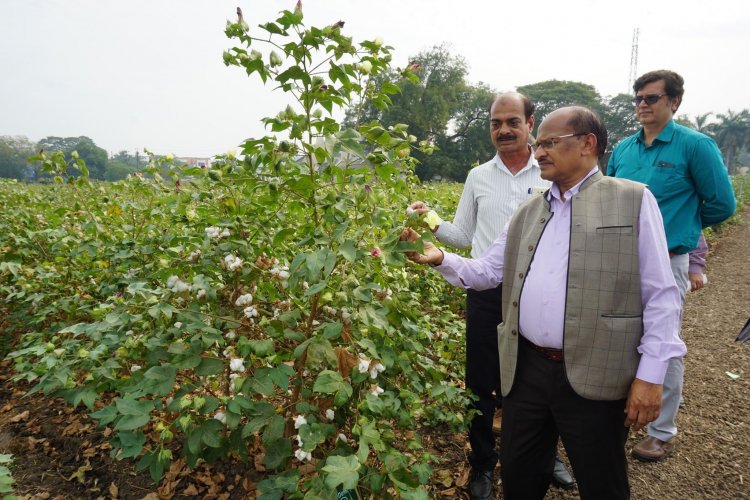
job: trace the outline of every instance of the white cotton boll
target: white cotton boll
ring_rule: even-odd
[[[236,379],[241,375],[237,373],[232,373],[229,375],[230,381],[230,391],[235,392],[239,389],[236,386]]]
[[[240,296],[236,299],[235,304],[236,306],[241,307],[246,306],[252,304],[253,298],[252,294],[247,293]]]
[[[230,236],[230,232],[228,228],[226,228],[220,233],[220,237],[224,238]]]
[[[245,317],[250,319],[253,318],[258,317],[258,312],[256,306],[253,305],[248,307],[243,310]]]
[[[179,293],[192,290],[192,286],[180,280],[177,280],[177,281],[172,288],[173,293]]]
[[[217,411],[214,416],[213,418],[219,421],[224,424],[226,424],[226,416],[223,412],[219,411]]]
[[[370,360],[364,357],[360,354],[358,366],[358,369],[359,373],[367,373],[369,369],[370,361]]]
[[[294,440],[295,439],[297,443],[300,448],[303,446],[303,442],[301,436],[298,434],[294,436]]]
[[[241,372],[245,370],[244,364],[244,360],[241,358],[232,358],[230,361],[230,370],[234,372]]]
[[[178,329],[182,327],[183,324],[180,322],[176,322],[174,325],[174,327]]]
[[[295,457],[300,461],[311,460],[312,456],[310,452],[306,452],[301,449],[299,449],[295,451]]]
[[[169,277],[166,283],[168,288],[173,288],[178,281],[179,281],[179,277],[175,275],[173,275]]]
[[[236,332],[234,330],[230,330],[225,334],[225,338],[229,340],[233,340],[236,336]]]
[[[278,272],[278,278],[282,280],[288,280],[288,279],[290,275],[288,271],[282,270]]]
[[[379,395],[384,393],[384,391],[380,386],[376,386],[371,392],[371,393],[373,396],[378,397]]]
[[[307,422],[306,418],[302,415],[297,415],[299,416],[295,417],[294,424],[295,429],[299,429],[302,425],[306,425],[308,423]]]
[[[337,437],[337,439],[343,442],[346,442],[347,440],[347,438],[345,434],[341,433],[339,433]]]
[[[142,368],[140,365],[134,364],[132,366],[131,364],[130,370],[131,372],[135,372],[141,370]]]
[[[373,379],[377,378],[378,374],[384,372],[385,368],[382,364],[378,363],[376,363],[376,364],[370,367],[369,371],[371,379]]]
[[[129,330],[125,332],[126,336],[131,336],[135,333],[134,332],[133,330]]]
[[[326,412],[326,418],[329,420],[333,420],[335,417],[335,412],[331,409],[327,409]]]
[[[197,297],[198,299],[202,299],[205,298],[206,294],[206,290],[202,289],[197,292]]]

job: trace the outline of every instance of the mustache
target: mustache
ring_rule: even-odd
[[[508,134],[509,135],[501,135],[497,137],[496,141],[515,140],[517,136]]]

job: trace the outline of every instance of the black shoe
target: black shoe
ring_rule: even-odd
[[[494,498],[493,477],[493,471],[487,471],[473,470],[471,475],[470,488],[470,498],[473,500],[490,500]]]
[[[571,474],[566,467],[564,463],[560,460],[559,456],[556,455],[552,479],[552,484],[557,487],[564,489],[570,489],[575,486],[575,482]]]

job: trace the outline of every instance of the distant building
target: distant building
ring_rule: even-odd
[[[175,161],[181,162],[191,167],[195,167],[208,168],[213,161],[213,157],[175,157]]]

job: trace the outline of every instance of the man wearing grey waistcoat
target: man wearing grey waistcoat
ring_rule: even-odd
[[[539,166],[530,149],[529,138],[534,125],[534,103],[526,96],[513,91],[495,95],[489,110],[490,134],[497,153],[491,160],[470,170],[452,222],[439,220],[433,231],[438,241],[456,248],[471,248],[472,257],[480,257],[501,232],[518,206],[531,197],[535,189],[547,189],[551,183],[541,178]],[[502,320],[501,285],[488,290],[467,290],[466,305],[466,353],[465,376],[466,386],[476,398],[473,407],[480,412],[471,421],[469,431],[471,475],[470,492],[473,499],[492,498],[492,473],[498,460],[493,429],[496,402],[501,398],[497,349],[496,328]],[[553,484],[565,488],[573,487],[574,481],[562,462],[556,460]],[[419,201],[411,204],[409,208],[423,214],[431,209],[424,203]]]
[[[506,228],[480,258],[466,259],[443,251],[426,241],[423,254],[411,253],[412,261],[430,264],[453,285],[478,290],[491,288],[503,281],[502,301],[505,320],[498,328],[503,414],[500,455],[504,499],[543,499],[550,484],[557,440],[560,436],[571,461],[582,499],[627,499],[630,495],[624,446],[629,428],[640,429],[659,415],[663,380],[670,360],[684,356],[687,348],[679,337],[680,295],[670,268],[662,219],[654,197],[642,184],[602,176],[597,164],[606,146],[606,130],[597,115],[585,107],[567,107],[554,111],[542,122],[534,149],[544,179],[554,182],[548,191],[521,204]],[[408,228],[401,238],[412,241],[419,236]]]

